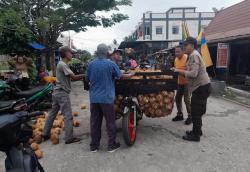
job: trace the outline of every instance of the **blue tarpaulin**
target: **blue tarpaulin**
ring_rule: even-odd
[[[29,43],[30,46],[35,49],[40,50],[44,50],[46,47],[36,42],[31,42],[33,43]]]

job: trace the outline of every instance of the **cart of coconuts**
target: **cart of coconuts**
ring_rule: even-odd
[[[130,79],[122,80],[117,80],[115,85],[116,89],[116,96],[115,105],[116,119],[122,118],[122,130],[125,143],[129,146],[131,146],[136,142],[137,127],[138,121],[142,119],[143,115],[150,118],[157,118],[164,117],[170,115],[173,109],[174,105],[175,90],[177,89],[177,82],[178,74],[177,74],[170,70],[166,71],[154,70],[150,69],[146,70],[139,69],[134,72],[136,72],[135,76]]]

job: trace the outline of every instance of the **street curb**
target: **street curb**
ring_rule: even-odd
[[[239,96],[243,97],[250,98],[250,93],[247,91],[242,90],[235,88],[231,87],[227,87],[226,89],[233,92],[234,93]]]
[[[222,99],[226,101],[230,101],[229,102],[233,103],[246,107],[246,108],[250,108],[250,106],[236,101],[230,99],[220,96],[214,96],[214,97]]]

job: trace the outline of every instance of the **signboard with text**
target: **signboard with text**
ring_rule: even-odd
[[[217,59],[216,68],[227,68],[228,64],[229,54],[229,44],[225,43],[218,43],[217,55]]]

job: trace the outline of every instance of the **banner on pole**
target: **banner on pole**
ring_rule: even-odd
[[[229,51],[229,44],[225,43],[218,43],[217,55],[217,59],[216,68],[226,68],[228,67]]]

